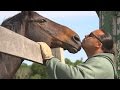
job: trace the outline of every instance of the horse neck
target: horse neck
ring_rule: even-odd
[[[0,69],[1,67],[0,72],[0,78],[2,79],[6,79],[13,78],[13,77],[19,68],[22,63],[23,60],[19,58],[12,56],[1,53],[0,54]]]
[[[0,54],[0,69],[1,67],[0,72],[0,78],[3,79],[8,79],[13,77],[19,68],[23,61],[23,59],[15,57],[15,56],[8,55],[1,53]],[[6,25],[2,24],[2,26],[6,27],[11,30],[18,33],[19,34],[23,35],[24,36],[25,35],[24,31],[24,29],[25,31],[24,26],[19,26],[22,27],[22,28],[14,30],[9,27]]]

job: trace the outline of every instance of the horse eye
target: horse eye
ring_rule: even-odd
[[[39,23],[43,23],[47,21],[44,19],[41,20],[39,20]]]

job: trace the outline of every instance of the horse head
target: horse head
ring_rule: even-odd
[[[12,23],[13,23],[15,32],[16,32],[23,35],[28,38],[34,41],[38,42],[42,41],[45,42],[52,48],[62,47],[64,50],[68,50],[71,53],[76,53],[80,50],[81,46],[81,42],[79,37],[77,33],[76,33],[71,29],[65,26],[59,24],[42,16],[35,12],[31,11],[22,11],[21,13],[14,17],[14,20],[13,17],[11,21],[11,19],[7,19]],[[21,30],[17,28],[21,27]],[[10,23],[9,25],[11,25]]]
[[[42,16],[35,12],[31,11],[22,11],[22,12],[16,15],[5,20],[1,25],[2,26],[11,30],[32,40],[36,42],[45,42],[52,48],[56,48],[61,47],[65,50],[67,50],[71,53],[77,53],[81,48],[81,42],[79,37],[77,33],[76,33],[71,29],[65,26],[59,24]],[[9,78],[13,77],[19,68],[21,64],[24,60],[24,59],[8,55],[1,53],[0,54],[0,68],[3,68],[1,69],[0,70],[0,78]]]
[[[27,11],[23,11],[22,13],[24,14],[25,18],[23,22],[26,21],[26,37],[37,42],[41,41],[45,42],[52,48],[62,47],[63,48],[66,50],[67,50],[72,53],[75,53],[79,51],[81,46],[81,42],[79,37],[77,33],[74,32],[74,31],[67,27],[59,24],[42,16],[36,13],[37,12]]]

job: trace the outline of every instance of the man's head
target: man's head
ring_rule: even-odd
[[[94,55],[95,54],[104,52],[105,53],[113,53],[114,55],[113,47],[114,43],[112,38],[110,34],[105,32],[105,31],[101,29],[98,29],[94,31],[89,34],[90,35],[85,36],[85,37],[82,42],[82,46],[86,53],[86,54],[90,55]]]

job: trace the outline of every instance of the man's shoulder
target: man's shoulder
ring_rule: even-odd
[[[112,60],[112,62],[115,58],[115,56],[113,54],[109,53],[99,53],[101,54],[97,54],[92,57],[93,58],[99,59],[97,58],[102,59]]]
[[[105,57],[104,56],[110,57],[114,57],[114,55],[110,53],[100,53],[93,56],[94,57],[100,57],[98,56],[103,57],[101,56]]]
[[[109,64],[110,64],[110,61],[108,60],[113,60],[114,59],[114,55],[107,53],[99,53],[101,54],[97,54],[87,60],[86,63],[92,63],[96,64],[94,63],[99,64],[97,63],[102,64],[106,64],[104,63]]]

